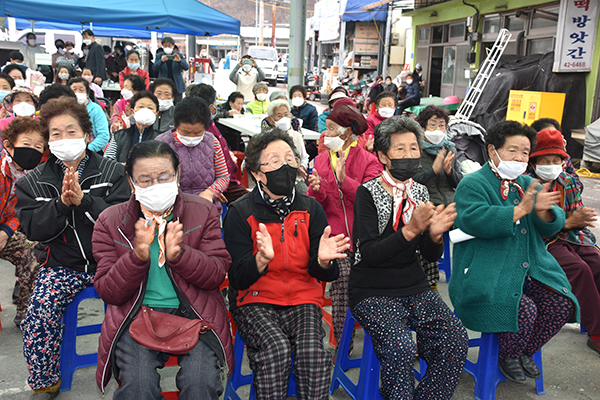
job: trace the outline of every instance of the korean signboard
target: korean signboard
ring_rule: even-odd
[[[553,72],[589,72],[592,68],[592,60],[598,23],[600,4],[600,0],[561,0],[559,15],[558,28],[555,52],[555,59],[553,67]]]

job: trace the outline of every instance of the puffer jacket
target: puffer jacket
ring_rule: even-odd
[[[181,253],[174,262],[167,261],[165,266],[180,300],[183,313],[213,323],[215,328],[204,335],[213,335],[206,339],[222,351],[215,351],[220,360],[225,359],[230,373],[233,369],[233,350],[227,311],[219,289],[232,262],[221,237],[219,212],[205,199],[179,191],[173,210],[173,219],[182,223],[184,233]],[[94,255],[98,262],[94,285],[101,297],[108,305],[100,336],[96,377],[98,385],[103,392],[113,372],[117,378],[119,372],[114,362],[114,348],[120,336],[137,314],[145,294],[149,262],[141,262],[134,253],[135,237],[135,224],[140,217],[140,206],[133,195],[129,201],[109,208],[102,213],[97,222],[92,240]]]

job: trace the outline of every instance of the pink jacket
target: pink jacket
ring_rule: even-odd
[[[361,147],[366,149],[366,141],[374,136],[374,131],[375,127],[383,121],[387,119],[381,116],[377,110],[373,115],[369,116],[366,120],[368,125],[368,128],[360,138],[358,143]]]
[[[174,261],[165,263],[175,288],[182,295],[182,306],[194,312],[197,317],[214,324],[215,329],[205,334],[215,334],[223,352],[217,356],[226,360],[229,372],[233,372],[233,348],[227,311],[219,287],[223,283],[231,263],[231,258],[222,239],[219,211],[205,199],[179,191],[173,210],[173,220],[179,220],[183,225],[184,234],[181,254]],[[135,243],[135,224],[139,217],[140,207],[134,195],[129,201],[110,207],[101,213],[95,225],[92,241],[94,256],[98,263],[94,285],[98,293],[108,305],[101,332],[98,351],[98,363],[96,375],[97,384],[103,392],[112,374],[111,360],[116,341],[124,329],[128,329],[131,320],[136,316],[144,296],[149,262],[142,262],[134,253],[132,247]]]
[[[343,183],[339,188],[332,167],[329,152],[319,154],[314,160],[314,166],[320,178],[321,184],[320,190],[316,192],[309,187],[307,194],[314,197],[320,203],[324,210],[332,230],[332,236],[342,233],[352,239],[352,227],[354,216],[354,202],[357,189],[362,183],[377,177],[382,169],[382,165],[376,157],[359,146],[355,146],[350,149],[346,162],[346,177]],[[340,190],[343,198],[341,203]]]

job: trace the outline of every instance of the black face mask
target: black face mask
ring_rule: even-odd
[[[267,179],[266,188],[275,195],[282,196],[287,196],[291,194],[294,187],[298,169],[285,164],[277,170],[265,172],[264,173]]]
[[[391,168],[390,166],[389,171],[392,177],[400,181],[405,181],[410,178],[411,178],[416,174],[422,169],[420,162],[420,158],[405,158],[403,159],[390,159],[391,163]]]
[[[12,161],[25,170],[31,170],[35,168],[40,162],[42,158],[43,153],[35,149],[28,147],[13,147]]]

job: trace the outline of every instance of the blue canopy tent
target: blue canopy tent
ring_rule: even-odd
[[[373,3],[375,0],[347,0],[346,6],[341,18],[342,20],[347,22],[354,21],[364,22],[375,21],[387,21],[387,4],[373,9],[370,11],[361,11],[360,8]]]
[[[151,31],[147,30],[137,29],[113,28],[101,26],[93,26],[93,31],[96,36],[107,37],[124,38],[147,39],[151,39]],[[82,31],[82,25],[77,23],[60,22],[52,21],[35,21],[35,29],[42,29],[64,30],[73,31]],[[16,18],[16,30],[29,30],[31,26],[31,22],[28,20]],[[89,28],[89,25],[84,25],[84,29]],[[162,34],[159,34],[158,38],[162,38]]]
[[[172,33],[207,36],[222,34],[240,35],[240,21],[205,5],[196,0],[179,0],[175,1],[157,0],[106,0],[102,1],[94,0],[55,0],[51,2],[44,0],[0,0],[0,14],[8,16],[40,21],[48,21],[68,23],[77,22],[81,24],[92,23],[94,27],[105,27],[109,28],[156,31],[164,31]]]

